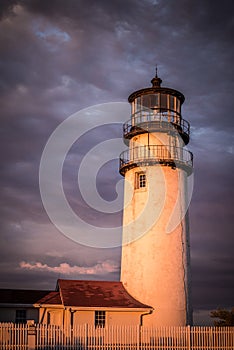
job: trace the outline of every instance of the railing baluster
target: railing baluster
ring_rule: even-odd
[[[159,108],[159,110],[153,112],[150,110],[143,110],[139,111],[133,115],[131,119],[126,122],[123,127],[123,133],[125,138],[131,138],[133,135],[138,134],[143,132],[156,131],[158,130],[167,132],[168,130],[178,132],[187,144],[189,140],[190,128],[189,123],[185,120],[176,111],[168,110],[162,112]]]
[[[124,174],[126,169],[130,166],[131,167],[139,166],[144,165],[144,162],[151,162],[153,166],[158,163],[164,162],[165,165],[177,166],[183,168],[189,172],[191,172],[193,163],[193,156],[191,152],[181,147],[174,146],[168,145],[146,145],[144,146],[139,146],[131,148],[125,151],[120,154],[120,170],[121,174]]]

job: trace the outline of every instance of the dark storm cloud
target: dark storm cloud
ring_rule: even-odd
[[[233,25],[233,2],[172,0],[118,1],[83,1],[71,0],[31,1],[27,0],[13,1],[1,1],[0,10],[0,40],[1,52],[0,71],[1,135],[2,152],[1,191],[2,222],[1,255],[2,287],[20,287],[54,288],[56,278],[52,272],[20,269],[18,264],[23,260],[33,265],[38,261],[54,268],[64,262],[72,266],[94,266],[97,261],[113,260],[119,264],[120,250],[96,250],[78,245],[60,234],[49,221],[41,203],[38,184],[38,171],[41,154],[48,138],[59,123],[72,113],[90,105],[103,102],[125,100],[131,91],[148,85],[154,73],[154,65],[158,62],[159,74],[163,81],[163,85],[178,89],[184,93],[186,98],[183,117],[191,122],[192,130],[189,148],[194,152],[195,184],[190,214],[193,276],[194,308],[206,310],[220,306],[232,307],[233,301],[233,226],[232,222],[233,194],[233,155],[234,151],[233,132]],[[75,155],[80,160],[86,149],[73,146],[64,171],[65,190],[73,209],[85,215],[99,226],[106,224],[106,218],[87,210],[87,205],[81,201],[75,188],[77,166],[72,169]],[[97,179],[98,190],[102,197],[109,200],[116,196],[115,185],[119,178],[114,161],[101,169]],[[93,138],[96,143],[101,140],[101,133]],[[105,275],[116,279],[118,272]],[[111,222],[116,225],[120,217]]]
[[[233,280],[230,280],[230,276],[234,274],[233,263],[233,259],[224,257],[219,259],[211,259],[208,263],[205,258],[204,260],[201,259],[200,263],[195,263],[193,269],[193,304],[196,309],[202,309],[206,308],[211,310],[220,307],[225,307],[230,308],[233,302],[233,296],[230,292],[230,290],[233,290],[234,286]],[[206,303],[202,302],[206,299]]]
[[[227,144],[221,152],[214,147],[203,146],[207,151],[197,152],[198,166],[195,178],[196,180],[190,213],[192,231],[191,240],[192,250],[193,304],[196,309],[205,308],[214,309],[218,307],[230,307],[233,303],[233,268],[234,264],[233,249],[233,227],[232,222],[234,202],[233,183],[233,154],[226,151]],[[225,144],[225,140],[220,139],[218,145]]]
[[[90,130],[79,138],[79,139],[72,147],[66,160],[64,165],[63,176],[65,187],[65,192],[71,206],[76,214],[86,222],[99,227],[117,227],[122,225],[122,210],[107,214],[90,207],[83,198],[79,188],[77,185],[77,173],[79,170],[80,165],[83,159],[91,149],[100,143],[113,138],[122,139],[122,124],[118,123],[105,125]],[[96,183],[97,191],[102,199],[112,202],[119,195],[116,191],[116,185],[123,177],[118,173],[119,163],[119,159],[110,159],[109,163],[104,163],[98,171],[96,175]],[[79,207],[77,204],[79,201]]]
[[[4,17],[5,16],[9,16],[7,15],[12,14],[12,12],[14,5],[15,5],[19,2],[16,0],[1,0],[0,9],[0,18]]]

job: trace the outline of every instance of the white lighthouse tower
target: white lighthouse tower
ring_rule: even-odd
[[[188,198],[187,179],[192,172],[193,160],[192,154],[184,147],[189,141],[189,123],[181,117],[181,106],[184,101],[184,96],[179,91],[161,86],[162,80],[158,78],[156,69],[156,75],[151,81],[152,87],[142,89],[134,92],[129,96],[128,100],[131,105],[131,119],[124,124],[124,138],[130,147],[120,155],[120,172],[125,178],[123,228],[123,239],[121,269],[121,280],[130,294],[138,300],[154,308],[153,314],[143,316],[144,325],[152,326],[183,326],[192,323],[192,315],[189,300],[189,238],[188,215],[186,214]]]

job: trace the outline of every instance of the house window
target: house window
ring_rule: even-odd
[[[135,187],[136,189],[145,188],[146,186],[146,174],[143,172],[139,172],[141,173],[136,173],[135,183]]]
[[[27,320],[26,315],[26,310],[16,310],[16,315],[15,322],[18,323],[26,323]]]
[[[95,311],[95,327],[98,328],[96,327],[104,328],[105,326],[106,316],[106,312],[104,311]]]

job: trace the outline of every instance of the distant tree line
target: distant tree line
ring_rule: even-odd
[[[225,309],[218,308],[218,309],[211,312],[210,315],[211,318],[215,318],[219,319],[214,321],[214,326],[234,326],[234,306],[230,311]]]

